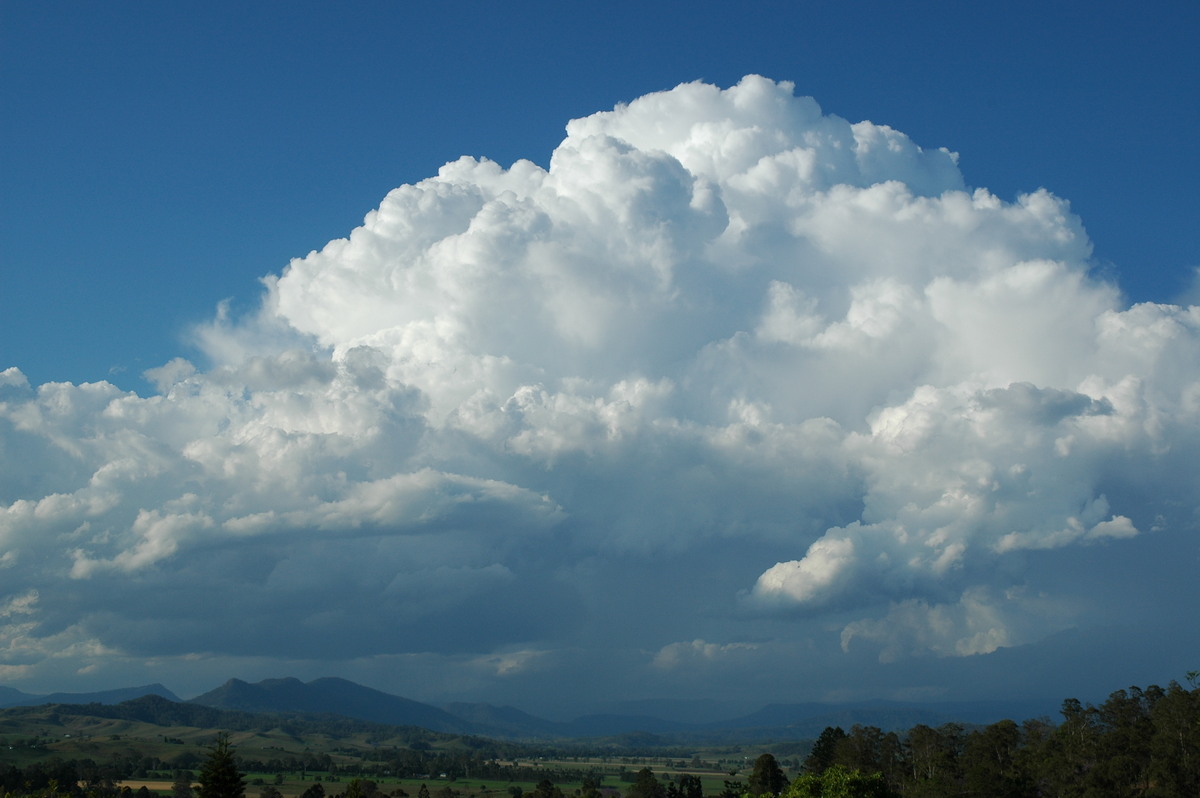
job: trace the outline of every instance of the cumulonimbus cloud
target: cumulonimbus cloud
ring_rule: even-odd
[[[692,82],[571,123],[548,168],[461,158],[420,183],[398,187],[350,234],[268,276],[258,314],[240,321],[223,312],[196,335],[214,363],[202,371],[182,360],[151,371],[159,392],[142,398],[105,384],[31,386],[15,368],[0,374],[0,547],[14,597],[38,588],[48,635],[115,579],[167,572],[199,580],[221,552],[255,545],[264,572],[318,573],[332,540],[371,560],[357,580],[325,599],[351,617],[359,606],[406,617],[406,637],[379,636],[379,653],[428,650],[416,605],[389,604],[387,587],[442,569],[489,573],[487,602],[533,612],[524,585],[536,579],[602,614],[601,582],[567,584],[564,576],[579,559],[728,551],[728,540],[748,540],[759,576],[730,607],[859,613],[842,638],[882,641],[889,652],[979,653],[1047,631],[1027,619],[1045,608],[1001,599],[1023,582],[1011,559],[1067,545],[1141,545],[1151,525],[1189,524],[1193,483],[1179,469],[1194,459],[1200,423],[1200,308],[1124,303],[1117,287],[1090,274],[1088,237],[1066,202],[1040,189],[1010,202],[966,185],[953,152],[921,148],[891,127],[830,117],[787,84],[752,76],[727,89]],[[554,640],[561,629],[551,621],[515,625],[509,645]],[[282,612],[266,587],[245,597]],[[468,613],[479,591],[452,591]],[[429,616],[445,624],[448,598]],[[72,585],[52,601],[52,583]]]

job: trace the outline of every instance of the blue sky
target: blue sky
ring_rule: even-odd
[[[535,709],[639,697],[721,698],[742,702],[849,697],[1013,697],[1029,694],[1026,671],[1051,698],[1078,683],[1078,669],[1117,645],[1123,652],[1082,687],[1092,691],[1176,677],[1200,655],[1196,640],[1154,637],[1194,595],[1196,394],[1196,205],[1200,13],[1185,4],[1004,3],[672,3],[126,3],[115,5],[7,2],[0,6],[0,369],[9,368],[0,453],[0,565],[21,576],[0,590],[0,682],[36,692],[161,680],[186,695],[230,677],[342,675],[420,699],[504,700]],[[750,674],[804,677],[778,692]],[[231,596],[207,604],[214,580]]]

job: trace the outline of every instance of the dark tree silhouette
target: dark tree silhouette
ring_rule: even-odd
[[[764,753],[756,759],[748,784],[750,794],[756,796],[765,795],[778,796],[787,785],[787,780],[775,757],[769,753]]]
[[[666,790],[664,786],[655,776],[650,768],[642,768],[636,775],[635,783],[626,791],[626,798],[666,798]]]
[[[245,798],[245,784],[242,773],[238,770],[233,751],[227,734],[218,734],[217,739],[200,770],[199,780],[198,798]]]
[[[685,774],[679,777],[677,791],[680,798],[703,798],[703,788],[701,780],[697,775]]]
[[[837,750],[839,742],[847,737],[843,729],[839,727],[825,727],[815,742],[811,752],[804,762],[803,768],[805,772],[817,774],[822,773],[836,762]]]

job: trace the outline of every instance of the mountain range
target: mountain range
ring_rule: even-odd
[[[20,706],[36,706],[46,704],[115,704],[147,695],[157,695],[175,702],[183,701],[178,696],[161,684],[156,683],[149,685],[86,693],[73,693],[59,692],[42,695],[28,694],[10,687],[0,686],[0,708]]]
[[[0,685],[0,708],[49,704],[115,704],[150,695],[181,704],[250,713],[335,716],[395,726],[414,726],[440,732],[510,739],[569,739],[611,737],[639,734],[642,742],[668,744],[685,741],[814,739],[827,726],[873,725],[885,730],[904,730],[921,723],[932,727],[953,721],[967,725],[986,725],[1005,718],[1017,720],[1053,713],[1054,708],[1032,702],[1028,704],[973,702],[930,704],[878,701],[835,704],[797,703],[768,705],[753,713],[711,722],[636,713],[637,702],[626,703],[629,713],[588,715],[569,721],[550,721],[516,709],[483,703],[450,703],[439,707],[390,694],[338,678],[321,678],[306,683],[291,677],[249,683],[236,678],[185,702],[160,684],[91,693],[60,693],[33,695]],[[666,706],[661,702],[646,702],[646,706],[661,710]]]

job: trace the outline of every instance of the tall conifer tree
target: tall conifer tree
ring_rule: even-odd
[[[245,784],[242,773],[238,770],[234,757],[234,753],[227,734],[223,733],[218,735],[217,739],[200,771],[199,780],[198,798],[245,798]]]

